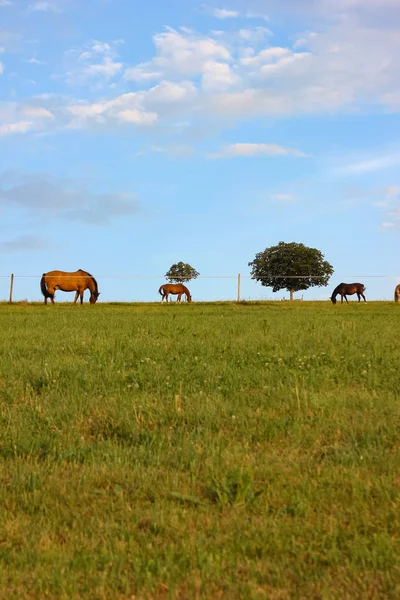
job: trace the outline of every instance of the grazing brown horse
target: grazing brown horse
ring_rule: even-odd
[[[54,297],[56,289],[66,292],[76,291],[74,302],[75,304],[80,296],[80,303],[82,304],[85,289],[89,289],[91,294],[89,300],[91,304],[95,304],[99,296],[97,283],[94,277],[86,271],[80,269],[75,272],[52,271],[43,274],[40,284],[42,292],[44,296],[44,303],[47,304],[48,297],[54,305]]]
[[[331,299],[332,303],[336,305],[336,297],[339,293],[341,296],[341,303],[343,303],[343,297],[345,299],[348,304],[347,295],[357,294],[358,300],[359,303],[362,297],[366,301],[364,294],[365,289],[366,289],[364,285],[360,283],[354,283],[348,284],[344,283],[340,283],[334,290],[330,299]]]
[[[191,295],[187,287],[181,283],[176,284],[167,284],[161,285],[158,291],[162,298],[162,303],[165,299],[168,304],[168,298],[169,294],[178,295],[176,302],[181,302],[181,295],[185,294],[188,302],[191,303],[192,299]]]
[[[396,286],[394,293],[394,300],[395,302],[399,302],[400,298],[400,284]]]

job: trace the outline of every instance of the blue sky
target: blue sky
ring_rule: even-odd
[[[190,262],[204,277],[242,274],[243,298],[281,298],[288,293],[275,293],[248,279],[250,262],[258,251],[282,241],[295,241],[319,248],[335,269],[328,288],[313,288],[304,294],[304,298],[327,299],[336,283],[357,279],[366,283],[368,299],[391,299],[395,285],[400,282],[399,250],[400,216],[400,61],[400,3],[396,0],[235,0],[220,4],[179,0],[136,2],[129,0],[0,0],[0,275],[16,274],[15,297],[40,300],[39,277],[44,271],[85,269],[97,276],[102,300],[157,300],[157,290],[172,262]],[[235,298],[235,279],[203,279],[191,283],[194,300]],[[8,278],[0,277],[0,299],[8,296]],[[72,299],[59,291],[58,300]]]

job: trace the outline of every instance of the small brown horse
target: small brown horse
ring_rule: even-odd
[[[399,302],[400,298],[400,284],[396,286],[394,293],[394,300],[395,302]]]
[[[366,289],[364,285],[360,283],[354,283],[348,284],[344,283],[340,283],[334,290],[330,299],[331,299],[332,303],[336,305],[336,297],[339,293],[341,296],[341,303],[343,303],[343,297],[345,299],[348,304],[347,295],[357,294],[358,300],[359,303],[362,297],[366,301],[364,294],[365,289]]]
[[[95,304],[99,296],[97,283],[94,277],[86,271],[80,269],[75,272],[52,271],[43,274],[40,284],[41,290],[44,297],[44,303],[47,304],[48,297],[54,305],[54,297],[56,289],[66,292],[76,291],[74,302],[75,304],[80,296],[80,303],[83,304],[84,290],[89,289],[91,294],[89,300],[91,304]]]
[[[168,304],[168,298],[169,294],[178,295],[176,302],[180,302],[183,294],[186,294],[187,302],[190,303],[192,302],[192,298],[190,293],[187,287],[181,283],[177,284],[167,284],[161,285],[158,291],[162,298],[162,303],[165,299]]]

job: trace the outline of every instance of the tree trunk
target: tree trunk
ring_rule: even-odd
[[[294,293],[293,289],[290,289],[290,301],[294,300],[293,299],[293,291]]]

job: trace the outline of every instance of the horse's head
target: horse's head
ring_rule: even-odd
[[[330,298],[333,304],[336,304],[336,296],[333,296],[332,294],[331,298]]]
[[[92,292],[89,300],[91,304],[95,304],[97,301],[100,294],[100,292]]]
[[[188,303],[192,303],[192,297],[189,293],[187,296],[187,301]]]

